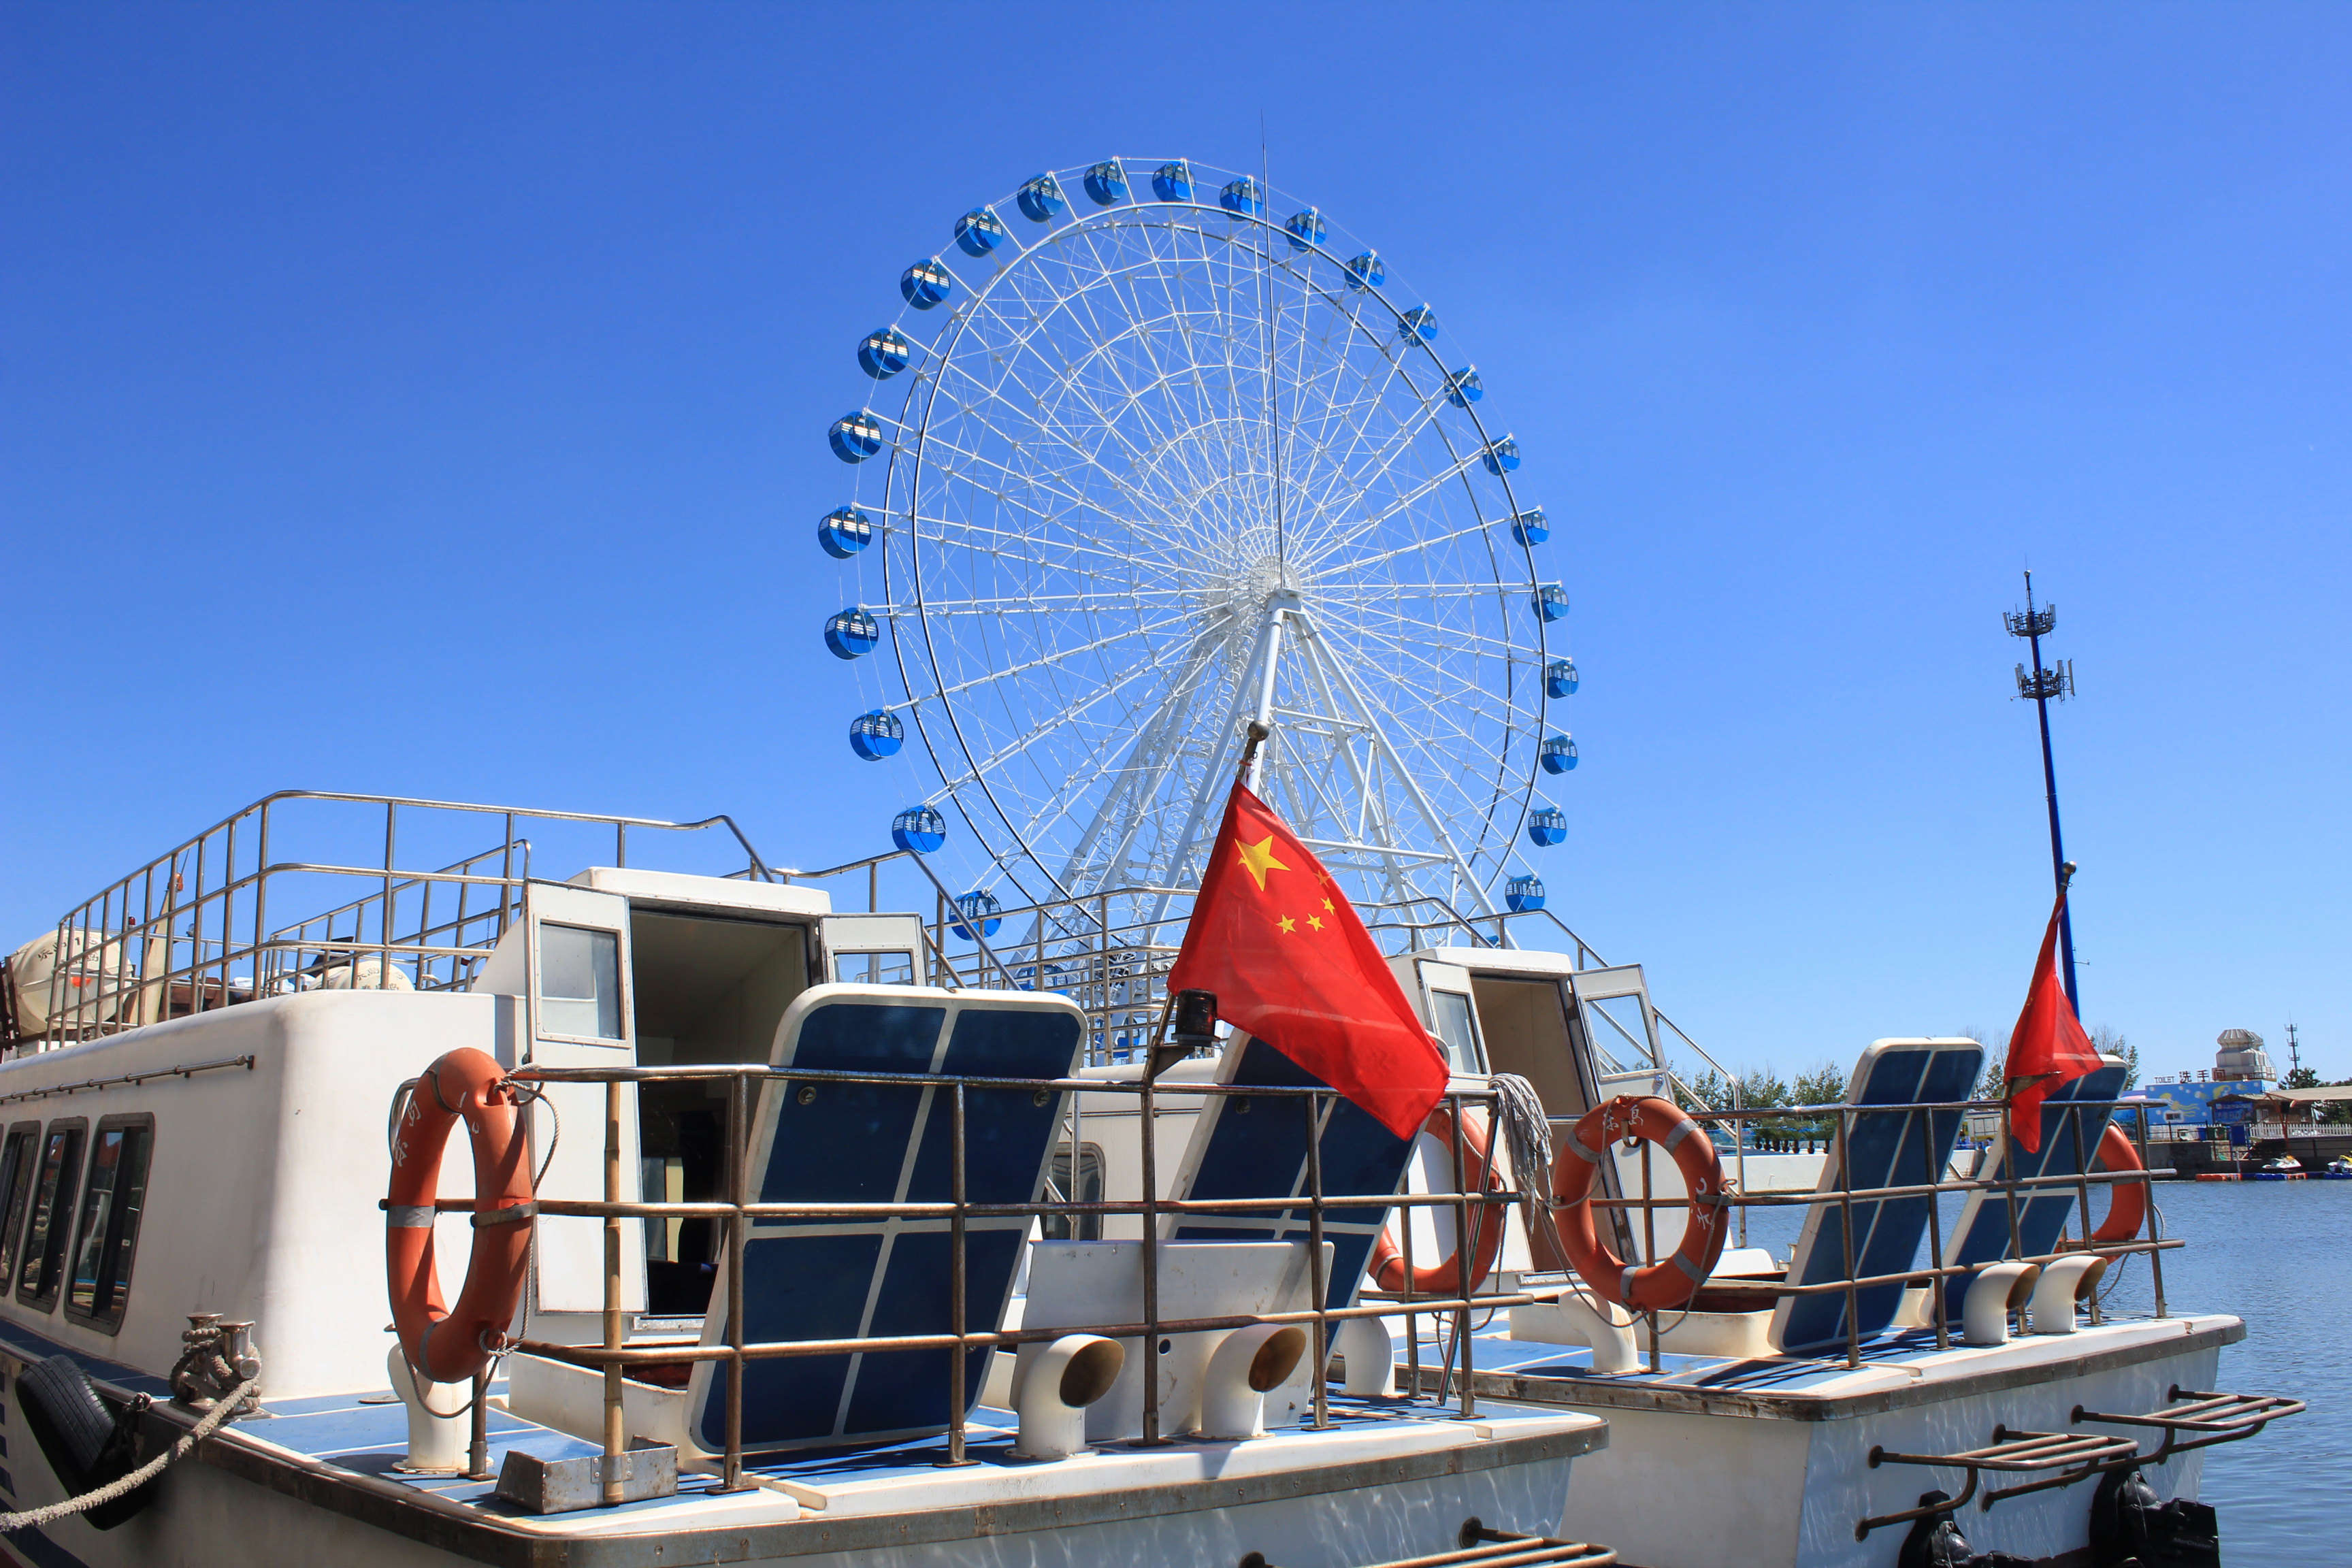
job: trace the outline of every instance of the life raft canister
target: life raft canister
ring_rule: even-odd
[[[1470,1220],[1476,1240],[1470,1282],[1460,1283],[1461,1242],[1442,1263],[1416,1268],[1410,1272],[1413,1294],[1467,1295],[1486,1279],[1500,1247],[1506,1219],[1492,1205],[1474,1204]],[[1493,1170],[1488,1136],[1476,1121],[1465,1117],[1461,1123],[1462,1149],[1471,1173],[1457,1173],[1456,1192],[1503,1191],[1501,1177]],[[1374,1283],[1385,1292],[1403,1293],[1408,1278],[1400,1247],[1385,1226],[1376,1239],[1366,1268]],[[1422,1133],[1437,1139],[1449,1152],[1454,1148],[1454,1117],[1442,1105],[1426,1119]],[[1411,1223],[1409,1211],[1400,1222]]]
[[[1698,1122],[1659,1097],[1620,1097],[1592,1110],[1578,1121],[1556,1158],[1553,1170],[1554,1229],[1563,1253],[1597,1296],[1635,1310],[1669,1310],[1690,1300],[1718,1261],[1727,1233],[1725,1184],[1714,1144]],[[1669,1258],[1642,1267],[1629,1267],[1599,1239],[1588,1198],[1601,1160],[1619,1139],[1651,1141],[1673,1156],[1689,1194],[1688,1217],[1680,1245]]]
[[[2108,1216],[2090,1235],[2094,1244],[2114,1244],[2136,1239],[2147,1216],[2147,1187],[2141,1181],[2104,1184],[2112,1197]],[[2112,1173],[2142,1171],[2144,1167],[2127,1134],[2112,1122],[2108,1123],[2090,1168]]]
[[[519,1097],[494,1058],[468,1047],[442,1055],[416,1081],[394,1123],[386,1218],[387,1281],[394,1323],[408,1365],[435,1383],[465,1382],[487,1368],[521,1302],[535,1205]],[[469,1134],[475,1173],[474,1238],[464,1284],[454,1310],[443,1302],[435,1263],[434,1225],[441,1163],[449,1133],[461,1119]]]

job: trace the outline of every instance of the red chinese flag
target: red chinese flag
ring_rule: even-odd
[[[1360,1107],[1401,1138],[1412,1138],[1445,1091],[1449,1070],[1363,925],[1334,879],[1261,800],[1237,783],[1231,795],[1169,984],[1171,991],[1198,989],[1213,992],[1223,1020],[1268,1043]]]
[[[2038,1151],[2041,1130],[2040,1103],[2054,1087],[2097,1069],[2102,1060],[2080,1024],[2057,973],[2055,952],[2066,898],[2062,892],[2052,913],[2024,1006],[2011,1035],[2006,1072],[2011,1136],[2027,1151]]]

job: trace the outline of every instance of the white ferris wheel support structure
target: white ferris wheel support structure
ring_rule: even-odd
[[[1045,175],[956,221],[952,247],[906,269],[898,318],[866,335],[856,357],[877,385],[831,432],[834,453],[856,468],[856,495],[819,526],[824,548],[853,565],[857,597],[827,623],[827,646],[868,674],[871,706],[852,726],[858,754],[886,763],[913,738],[928,786],[896,823],[902,847],[940,848],[955,816],[970,834],[974,900],[1039,904],[1116,894],[1146,932],[1182,915],[1253,721],[1269,731],[1248,780],[1364,905],[1412,920],[1542,907],[1533,858],[1565,835],[1565,816],[1538,788],[1575,764],[1573,740],[1549,728],[1549,708],[1576,688],[1574,665],[1555,647],[1567,595],[1542,569],[1548,521],[1515,493],[1517,444],[1481,418],[1478,374],[1444,355],[1436,313],[1395,289],[1377,252],[1342,237],[1318,211],[1275,199],[1259,181],[1188,163],[1112,161]]]

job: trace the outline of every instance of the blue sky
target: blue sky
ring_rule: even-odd
[[[1547,870],[1556,906],[1605,954],[1643,960],[1662,1005],[1721,1057],[1796,1068],[1890,1035],[2005,1026],[2021,1004],[2049,891],[2032,709],[2009,700],[2018,568],[2033,566],[2083,689],[2056,717],[2087,1021],[2123,1029],[2158,1071],[2209,1065],[2217,1030],[2301,1024],[2308,1062],[2352,1076],[2347,595],[2352,595],[2352,12],[2330,6],[448,6],[14,5],[0,13],[0,504],[13,741],[0,773],[0,932],[10,946],[131,865],[268,790],[297,784],[681,816],[732,811],[775,860],[817,865],[880,848],[896,793],[841,742],[856,685],[818,641],[842,578],[811,537],[839,486],[824,426],[859,395],[850,351],[958,214],[1036,172],[1117,153],[1254,165],[1263,113],[1275,183],[1370,238],[1440,310],[1529,455],[1576,606],[1574,836]]]

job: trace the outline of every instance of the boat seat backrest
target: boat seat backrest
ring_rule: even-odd
[[[2029,1152],[2012,1143],[2005,1123],[1978,1163],[1979,1178],[1999,1180],[2074,1175],[2083,1172],[2085,1150],[2095,1155],[2113,1112],[2107,1104],[2121,1096],[2127,1069],[2119,1058],[2105,1058],[2101,1068],[2055,1087],[2042,1103],[2040,1149]],[[2006,1259],[2050,1255],[2081,1198],[2074,1184],[2020,1190],[2013,1206],[2006,1193],[1969,1193],[1947,1250],[1948,1264],[1975,1267]],[[1948,1310],[1957,1321],[1970,1277],[1958,1276],[1946,1282]]]
[[[1966,1038],[1880,1039],[1864,1052],[1852,1075],[1844,1105],[1865,1108],[1850,1116],[1843,1152],[1833,1139],[1815,1191],[1821,1193],[1935,1183],[1943,1179],[1964,1117],[1960,1110],[1921,1111],[1919,1105],[1964,1101],[1969,1097],[1982,1066],[1983,1047]],[[1931,1195],[1858,1199],[1852,1202],[1852,1276],[1846,1271],[1847,1234],[1843,1203],[1816,1204],[1807,1209],[1788,1275],[1790,1285],[1895,1274],[1914,1267],[1928,1222]],[[1774,1310],[1769,1341],[1781,1352],[1802,1352],[1874,1336],[1895,1322],[1906,1287],[1895,1283],[1862,1288],[1851,1299],[1843,1290],[1780,1298]]]
[[[1199,1201],[1304,1196],[1310,1193],[1308,1106],[1306,1097],[1250,1097],[1206,1096],[1171,1196]],[[1398,1138],[1357,1105],[1336,1094],[1324,1099],[1318,1137],[1322,1187],[1326,1196],[1391,1195],[1402,1184],[1414,1141]],[[1327,1209],[1322,1232],[1333,1253],[1325,1301],[1333,1309],[1355,1304],[1374,1241],[1392,1211],[1384,1206]],[[1192,1213],[1165,1217],[1160,1234],[1169,1240],[1307,1242],[1310,1236],[1310,1211],[1305,1206],[1271,1212]],[[1265,1041],[1238,1035],[1221,1059],[1217,1082],[1251,1085],[1324,1087],[1316,1078]]]
[[[1086,1022],[1076,1005],[1060,996],[856,984],[824,984],[796,997],[779,1027],[770,1066],[930,1078],[1067,1079],[1076,1068]],[[747,1232],[742,1281],[746,1333],[752,1342],[952,1332],[952,1233],[948,1218],[759,1219]],[[861,1084],[790,1078],[764,1081],[755,1101],[749,1153],[754,1201],[765,1203],[931,1203],[953,1200],[954,1093],[934,1084]],[[950,1413],[948,1351],[764,1358],[746,1365],[742,1441],[754,1449],[908,1436],[944,1430]],[[1066,1094],[968,1083],[963,1089],[966,1200],[976,1204],[1037,1202],[1066,1108]],[[966,1222],[966,1331],[999,1328],[1011,1295],[1028,1216],[972,1217]],[[698,1363],[689,1387],[690,1431],[709,1451],[723,1445],[726,1377],[716,1363]],[[725,1343],[730,1281],[722,1260],[702,1341]],[[966,1359],[965,1410],[974,1405],[990,1358],[972,1352]]]

